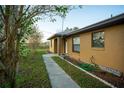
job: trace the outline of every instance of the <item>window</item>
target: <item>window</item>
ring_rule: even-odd
[[[92,47],[100,48],[104,48],[104,32],[93,32],[92,35]]]
[[[76,52],[80,52],[80,37],[74,37],[72,43],[73,51]]]

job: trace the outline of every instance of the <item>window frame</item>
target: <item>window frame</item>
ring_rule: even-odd
[[[101,30],[103,31],[96,31],[91,33],[91,48],[98,49],[104,49],[105,47],[105,35],[105,31]],[[93,34],[95,33],[99,33],[100,32],[104,32],[104,36],[103,37],[104,41],[103,45],[104,45],[103,47],[97,47],[93,46]]]
[[[79,37],[80,40],[80,36],[78,35],[75,36],[73,36],[72,39],[72,52],[80,53],[80,51],[75,51],[74,48],[74,43],[73,39]],[[79,43],[79,45],[80,45],[80,44]]]

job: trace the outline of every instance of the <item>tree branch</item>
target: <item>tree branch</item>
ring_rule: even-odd
[[[5,16],[2,6],[0,4],[0,10],[3,17],[5,17]]]
[[[27,14],[25,13],[29,10],[30,6],[30,4],[26,9],[24,13],[23,14],[23,10],[24,6],[22,6],[20,7],[19,16],[19,20],[18,18],[17,23],[20,22],[24,14]]]
[[[5,17],[5,15],[3,10],[2,5],[0,5],[0,9],[2,17],[1,17],[4,23]]]
[[[5,38],[3,39],[1,39],[0,42],[1,43],[5,41],[7,39]]]

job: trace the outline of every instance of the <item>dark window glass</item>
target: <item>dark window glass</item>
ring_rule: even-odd
[[[93,32],[92,35],[92,47],[101,48],[105,47],[104,46],[104,32]]]
[[[73,40],[73,51],[76,52],[80,52],[80,37],[74,37]]]

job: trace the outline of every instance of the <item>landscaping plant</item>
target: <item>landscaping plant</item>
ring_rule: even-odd
[[[14,5],[0,5],[0,45],[2,50],[2,54],[0,57],[0,59],[2,63],[5,67],[5,76],[7,80],[10,84],[10,87],[15,87],[15,79],[17,67],[17,65],[19,62],[19,58],[20,54],[26,54],[24,53],[20,53],[21,51],[25,52],[25,51],[21,49],[26,49],[24,48],[19,48],[22,47],[26,47],[22,45],[25,43],[25,39],[27,39],[27,37],[33,33],[33,29],[32,31],[34,24],[39,20],[45,19],[46,18],[51,19],[49,20],[53,22],[56,21],[55,18],[57,16],[65,17],[68,12],[75,8],[72,6],[68,6],[50,5]],[[26,51],[27,53],[27,50]]]

